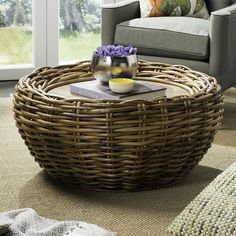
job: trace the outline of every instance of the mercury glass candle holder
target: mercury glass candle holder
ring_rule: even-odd
[[[100,54],[96,52],[94,54],[93,52],[91,63],[91,68],[95,78],[100,82],[104,84],[108,84],[109,80],[113,78],[128,78],[132,79],[135,75],[137,71],[137,57],[133,47],[124,47],[120,45],[118,46],[108,45],[107,48],[105,47],[107,46],[99,47],[103,50]],[[127,55],[126,56],[128,48],[132,53],[131,55]],[[124,49],[124,55],[122,55],[122,49]],[[104,48],[108,50],[110,51],[105,51]],[[117,54],[117,52],[118,48],[119,50]],[[104,54],[106,55],[101,55]]]

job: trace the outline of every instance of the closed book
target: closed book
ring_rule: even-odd
[[[100,84],[98,81],[94,80],[90,81],[88,81],[76,83],[70,85],[70,92],[74,94],[89,98],[100,99],[112,99],[116,100],[123,99],[134,99],[147,100],[160,96],[165,96],[165,92],[166,88],[157,84],[153,84],[141,81],[135,81],[133,89],[131,92],[124,94],[120,94],[112,92],[108,86]]]

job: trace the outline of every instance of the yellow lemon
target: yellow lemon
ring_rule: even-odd
[[[123,69],[119,67],[115,67],[113,68],[112,69],[112,73],[113,75],[117,75],[121,73],[122,73]]]

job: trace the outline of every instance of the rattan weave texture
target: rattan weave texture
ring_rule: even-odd
[[[163,97],[154,98],[148,101],[138,100],[123,101],[119,100],[99,100],[84,98],[67,98],[54,95],[49,91],[54,88],[76,82],[94,79],[91,70],[89,61],[82,61],[73,65],[58,66],[53,68],[47,67],[40,68],[20,80],[16,87],[14,95],[14,109],[16,124],[23,139],[37,162],[53,177],[64,181],[95,190],[121,190],[130,191],[151,189],[172,184],[179,180],[199,162],[210,146],[222,119],[223,107],[223,101],[221,91],[215,79],[206,75],[189,69],[183,66],[175,66],[164,64],[140,61],[136,79],[163,83],[184,88],[189,91],[190,95],[169,98]]]

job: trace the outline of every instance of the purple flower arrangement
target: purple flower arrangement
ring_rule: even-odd
[[[135,48],[131,46],[113,45],[105,45],[97,48],[94,52],[95,55],[99,56],[103,56],[120,57],[125,57],[131,55],[133,55],[137,53],[137,48]]]

